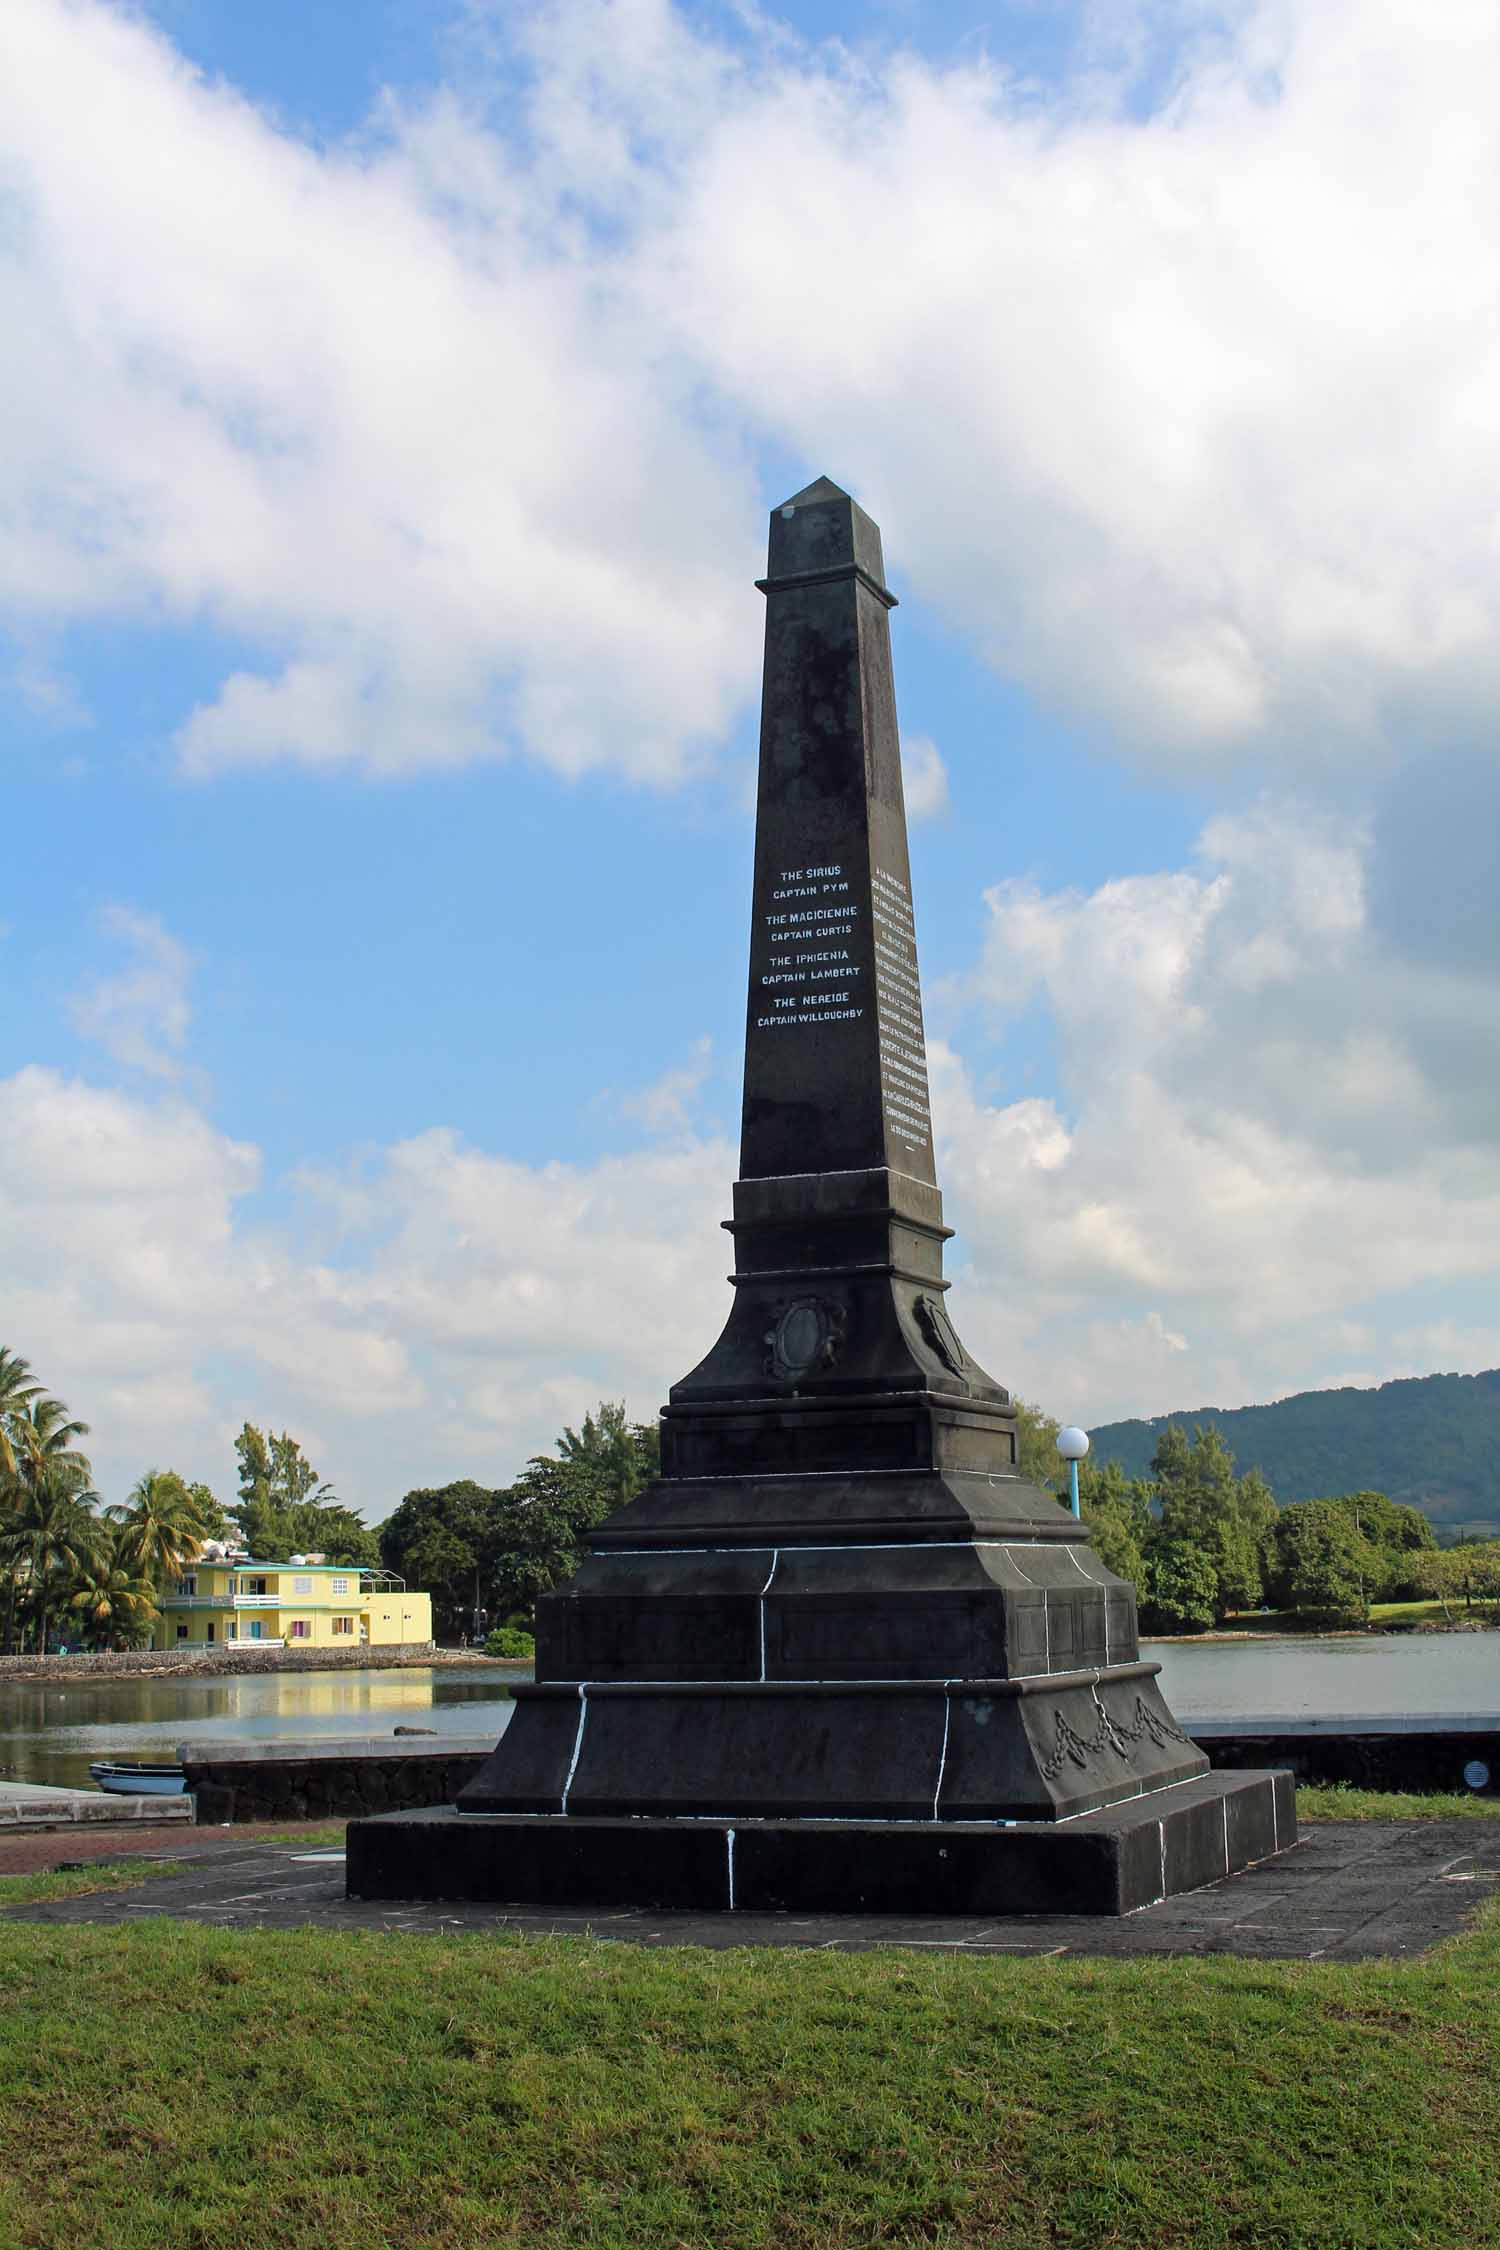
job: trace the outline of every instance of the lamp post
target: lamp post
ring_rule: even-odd
[[[1088,1454],[1090,1441],[1086,1431],[1076,1426],[1066,1426],[1059,1431],[1056,1441],[1058,1453],[1068,1462],[1069,1478],[1069,1499],[1071,1510],[1075,1518],[1081,1517],[1078,1483],[1078,1461]]]

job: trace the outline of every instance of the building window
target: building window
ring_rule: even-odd
[[[306,1619],[293,1619],[289,1627],[289,1637],[293,1639],[307,1639],[311,1637],[311,1622]]]
[[[268,1591],[268,1582],[265,1576],[242,1577],[239,1584],[239,1590],[242,1595],[255,1596],[265,1596]]]
[[[215,1623],[211,1618],[206,1625],[206,1640],[211,1643],[216,1639]]]
[[[177,1592],[180,1597],[192,1597],[196,1595],[197,1589],[197,1582],[196,1575],[189,1575],[181,1576],[177,1582]]]
[[[335,1636],[352,1636],[354,1629],[354,1619],[351,1615],[334,1616],[332,1623],[332,1631]]]
[[[349,1583],[347,1577],[333,1577],[330,1582],[330,1591],[333,1596],[347,1596],[349,1589]]]
[[[233,1640],[237,1638],[238,1627],[235,1620],[230,1619],[226,1621],[226,1629],[225,1636],[226,1640]]]
[[[247,1636],[253,1640],[260,1640],[263,1636],[263,1625],[261,1620],[257,1618],[249,1621],[247,1629]]]
[[[293,1593],[298,1596],[309,1596],[313,1592],[311,1576],[296,1576],[293,1582]]]
[[[188,1636],[188,1626],[184,1623],[178,1623],[176,1627],[176,1638],[179,1640],[186,1640]]]

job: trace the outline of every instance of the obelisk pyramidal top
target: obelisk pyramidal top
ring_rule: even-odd
[[[935,1176],[888,617],[895,598],[885,588],[879,529],[847,494],[822,477],[772,513],[768,576],[759,582],[767,608],[741,1159],[742,1179],[885,1167],[931,1184]]]

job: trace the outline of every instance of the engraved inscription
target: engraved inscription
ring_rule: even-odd
[[[895,1137],[914,1154],[931,1156],[931,1128],[925,1043],[913,917],[907,884],[899,877],[878,866],[872,869],[872,918],[882,1091],[885,1111]]]
[[[857,957],[865,921],[842,862],[777,870],[757,931],[754,1028],[758,1031],[783,1031],[813,1024],[860,1021],[869,1006],[866,969]]]

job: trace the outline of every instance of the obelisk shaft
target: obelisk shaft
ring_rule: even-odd
[[[845,493],[822,479],[773,514],[766,580],[767,616],[741,1158],[742,1179],[889,1168],[925,1182],[935,1179],[888,618],[878,529]]]

